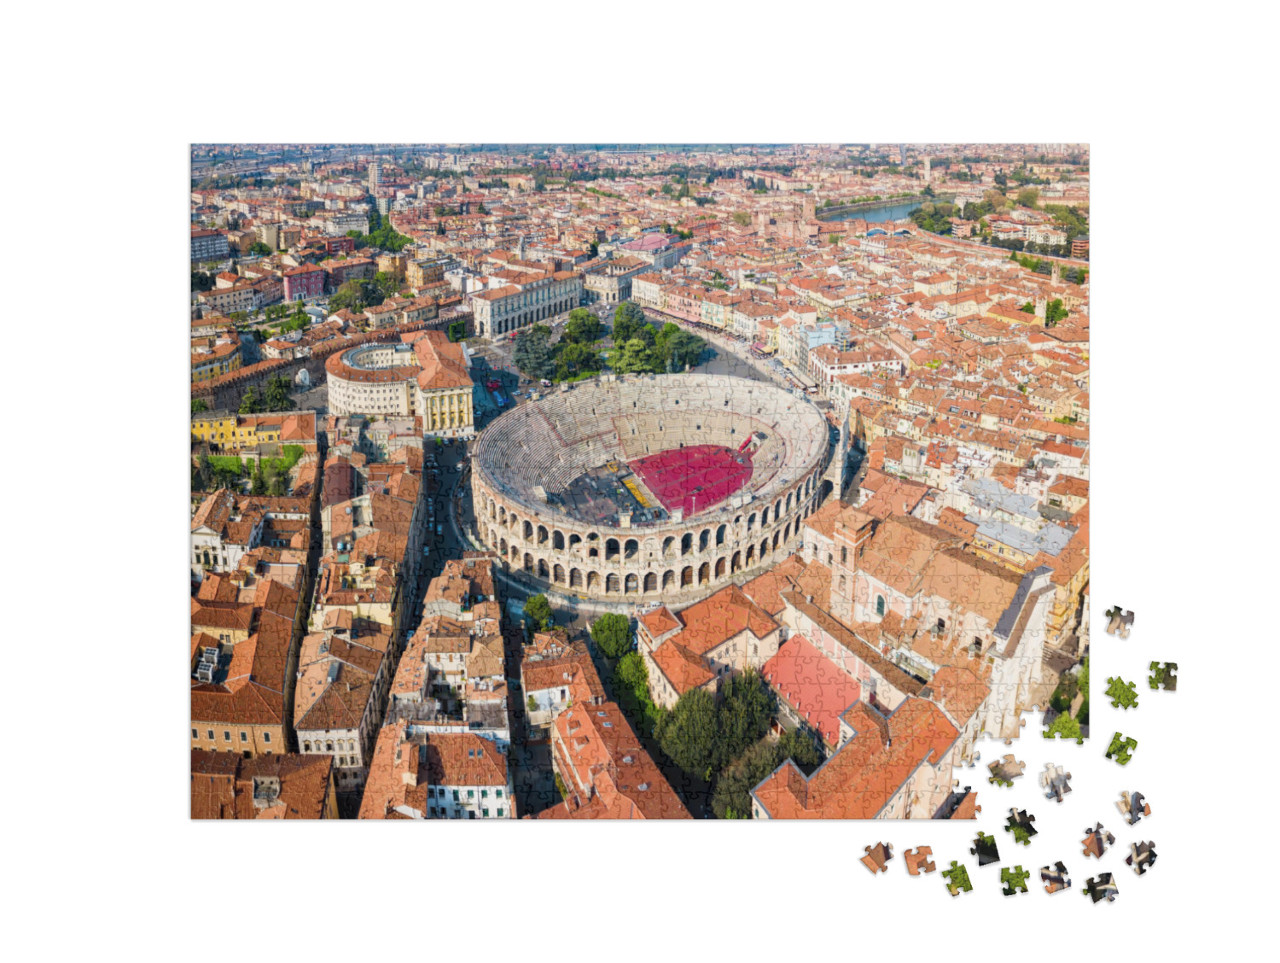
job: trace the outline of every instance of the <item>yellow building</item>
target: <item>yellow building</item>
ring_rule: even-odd
[[[209,380],[231,371],[239,369],[242,365],[239,340],[230,341],[222,340],[210,344],[206,338],[192,341],[191,382],[197,383]]]
[[[301,445],[305,450],[314,450],[316,439],[315,413],[310,411],[296,412],[284,412],[244,415],[224,411],[197,413],[191,417],[191,437],[193,443],[207,443],[220,451],[235,452],[252,449],[263,444]]]

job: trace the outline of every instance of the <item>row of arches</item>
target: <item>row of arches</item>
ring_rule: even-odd
[[[510,535],[510,543],[520,542],[534,549],[578,552],[586,559],[602,559],[607,562],[633,559],[639,555],[643,544],[639,538],[603,537],[592,531],[585,536],[575,532],[568,534],[509,512],[490,495],[485,501],[489,522],[489,546],[496,547]],[[667,560],[702,554],[763,530],[771,524],[776,524],[795,507],[800,509],[799,519],[805,517],[813,511],[814,477],[810,476],[802,487],[777,498],[773,505],[735,518],[732,523],[722,523],[678,536],[674,534],[664,537],[660,543],[646,539],[650,543],[651,553]],[[791,538],[789,531],[784,540]]]
[[[495,326],[495,333],[507,333],[569,311],[576,306],[574,298],[567,296],[556,301],[527,309],[517,314],[497,319]]]
[[[747,570],[776,553],[784,551],[791,537],[799,534],[800,526],[798,518],[793,533],[790,521],[783,529],[735,551],[700,563],[643,572],[606,572],[564,563],[522,551],[520,546],[499,537],[494,547],[510,565],[542,580],[569,590],[580,590],[595,594],[650,594],[704,586]]]

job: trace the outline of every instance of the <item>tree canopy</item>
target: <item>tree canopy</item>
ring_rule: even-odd
[[[661,717],[654,734],[664,754],[689,775],[711,782],[718,771],[766,733],[772,710],[771,698],[760,675],[754,669],[728,679],[724,684],[719,702],[703,688],[692,689],[682,695],[671,712]]]
[[[626,616],[618,613],[606,613],[597,618],[591,625],[591,637],[602,652],[611,659],[620,659],[630,648],[630,622]]]
[[[821,756],[814,742],[808,736],[789,730],[776,741],[765,737],[751,745],[719,775],[712,797],[712,810],[717,818],[749,818],[751,813],[750,792],[788,758],[794,760],[799,768],[808,776],[820,762]]]
[[[524,614],[527,625],[531,631],[544,631],[551,627],[553,623],[552,611],[548,600],[544,594],[539,593],[532,596],[527,599],[524,606]]]

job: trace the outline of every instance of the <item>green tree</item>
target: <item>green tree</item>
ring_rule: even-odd
[[[1018,205],[1034,209],[1038,206],[1039,192],[1036,188],[1024,188],[1017,193],[1016,197]]]
[[[731,216],[734,223],[741,227],[747,227],[751,222],[751,214],[746,211],[741,210],[733,212]]]
[[[550,330],[544,325],[536,325],[518,335],[513,349],[512,360],[520,371],[527,377],[535,379],[550,379],[555,373],[556,368],[554,356],[549,343]]]
[[[611,659],[618,659],[629,650],[631,633],[629,620],[626,616],[616,613],[605,613],[591,624],[591,637],[602,652]]]
[[[215,483],[215,473],[210,459],[207,453],[201,451],[196,464],[196,477],[198,481],[200,491],[212,491]]]
[[[1046,310],[1045,323],[1046,327],[1053,327],[1060,321],[1069,316],[1069,312],[1065,308],[1061,299],[1056,298],[1048,302]]]
[[[200,292],[211,290],[214,285],[214,281],[213,276],[208,273],[193,269],[191,272],[191,286],[193,291]]]
[[[562,342],[566,341],[581,344],[592,342],[598,339],[602,332],[602,325],[598,318],[591,312],[584,308],[574,308],[570,313],[562,338]]]
[[[654,372],[655,357],[648,347],[641,338],[635,337],[626,342],[620,349],[616,351],[611,359],[611,365],[617,373]]]
[[[263,401],[259,394],[254,386],[250,385],[242,397],[241,404],[239,408],[239,413],[257,413],[263,411]]]
[[[289,379],[282,375],[276,375],[269,379],[266,386],[264,401],[265,411],[276,411],[291,410],[297,406],[290,396],[291,385]]]
[[[392,273],[380,271],[376,273],[373,279],[373,284],[384,299],[394,295],[399,289],[399,285]]]
[[[750,792],[774,771],[779,764],[777,746],[766,739],[758,742],[751,746],[719,775],[712,796],[712,810],[717,818],[741,818],[752,811]]]
[[[743,673],[729,677],[723,686],[719,710],[716,767],[721,768],[767,732],[772,712],[772,700],[764,681],[754,668]]]
[[[615,312],[612,336],[616,345],[621,345],[633,338],[640,329],[649,325],[642,309],[631,301],[621,302],[616,308]]]
[[[530,631],[544,631],[551,627],[553,620],[552,611],[547,597],[540,593],[530,597],[525,603],[524,612],[526,623]]]
[[[209,410],[209,406],[205,399],[201,398],[195,398],[191,400],[191,413],[194,414],[207,411]]]
[[[264,243],[255,240],[250,246],[249,253],[253,255],[264,256],[272,254],[272,249]]]
[[[719,731],[715,698],[703,688],[694,688],[682,695],[671,712],[661,718],[654,734],[662,751],[675,765],[691,776],[708,781],[718,756],[717,742]]]
[[[840,235],[836,233],[830,233],[828,236],[828,243],[834,245],[839,243],[840,239]]]

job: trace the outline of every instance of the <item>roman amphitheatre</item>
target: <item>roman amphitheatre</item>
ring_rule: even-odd
[[[767,383],[727,376],[688,374],[607,376],[558,390],[500,416],[484,431],[474,449],[471,480],[477,537],[524,578],[565,594],[606,601],[634,602],[691,598],[767,567],[793,550],[804,520],[827,494],[823,479],[829,452],[829,427],[822,413],[809,400]]]

